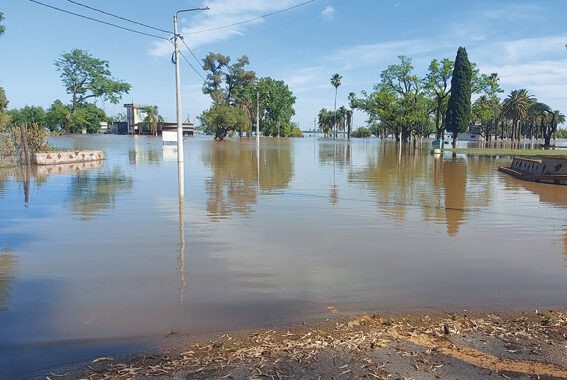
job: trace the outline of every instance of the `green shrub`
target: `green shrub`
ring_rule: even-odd
[[[371,136],[371,133],[369,129],[364,127],[361,127],[351,132],[350,136],[354,138],[367,138]]]

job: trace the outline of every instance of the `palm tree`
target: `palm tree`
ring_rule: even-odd
[[[333,123],[334,116],[334,112],[330,111],[329,111],[325,108],[324,108],[319,111],[318,116],[318,124],[320,128],[324,133],[325,137],[327,137],[330,130],[331,130]]]
[[[330,81],[330,82],[335,89],[334,111],[335,115],[336,113],[336,103],[338,87],[341,85],[341,81],[342,77],[340,74],[336,73],[331,76]],[[336,138],[337,137],[336,132],[336,114],[335,117],[333,125],[335,129],[335,133],[334,137]]]
[[[526,89],[522,89],[518,90],[513,90],[503,102],[503,111],[505,116],[512,121],[512,127],[511,140],[520,140],[520,132],[518,128],[519,121],[525,121],[528,115],[528,110],[530,106],[535,100],[533,96],[529,94]]]
[[[164,120],[162,116],[158,112],[158,106],[147,106],[143,108],[143,109],[146,114],[145,118],[144,118],[143,122],[146,128],[149,129],[152,135],[157,135],[157,132],[163,124]]]
[[[347,114],[347,125],[348,129],[347,134],[347,139],[350,139],[350,134],[352,129],[353,117],[354,110],[356,107],[357,102],[356,95],[354,92],[350,92],[348,96],[349,103],[350,107],[350,109]]]

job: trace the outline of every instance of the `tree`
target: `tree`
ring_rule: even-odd
[[[203,93],[210,95],[215,104],[220,104],[235,105],[239,92],[248,85],[252,83],[256,80],[256,75],[254,71],[249,71],[245,70],[245,66],[249,64],[249,60],[247,56],[241,56],[236,63],[229,65],[231,58],[222,54],[210,52],[203,60],[203,67],[208,73],[202,89]]]
[[[79,133],[84,130],[88,133],[97,133],[100,128],[100,122],[107,121],[108,118],[103,110],[99,108],[94,104],[85,104],[75,110],[75,112],[70,114],[69,127],[65,132],[75,133]]]
[[[245,111],[240,108],[236,108],[225,104],[213,104],[210,109],[204,112],[200,117],[205,133],[210,134],[215,133],[215,140],[222,141],[230,133],[235,131],[239,132],[250,129],[250,120]]]
[[[56,99],[51,105],[48,109],[46,115],[46,125],[49,130],[53,132],[68,131],[71,117],[71,107],[67,105],[63,104],[62,100]]]
[[[324,108],[319,111],[318,116],[318,124],[319,128],[324,132],[325,137],[328,137],[333,125],[334,113],[333,111],[330,111],[325,108]]]
[[[105,101],[109,101],[114,104],[118,103],[122,95],[129,92],[131,85],[123,81],[117,80],[111,77],[108,61],[98,59],[93,57],[86,51],[75,49],[70,52],[62,54],[61,58],[55,61],[55,66],[59,72],[67,93],[72,95],[71,113],[74,113],[77,108],[85,104],[90,99],[101,99]]]
[[[0,35],[4,34],[5,30],[5,26],[2,24],[1,23],[4,19],[4,17],[3,12],[0,12]]]
[[[472,89],[471,85],[472,77],[472,70],[471,65],[468,59],[467,53],[464,47],[459,47],[455,61],[451,82],[451,93],[448,104],[446,115],[446,129],[452,133],[453,147],[455,147],[458,134],[466,131],[470,121],[471,107],[471,95]]]
[[[512,90],[503,103],[503,112],[506,117],[512,121],[511,140],[520,140],[519,122],[527,120],[528,114],[528,110],[531,104],[535,102],[535,98],[531,95],[530,95],[526,89]]]
[[[338,88],[341,84],[341,81],[342,77],[340,74],[336,73],[331,76],[330,81],[330,82],[335,89],[334,108],[335,118],[333,123],[334,131],[335,129],[334,135],[335,139],[337,137],[337,133],[336,131],[337,127],[336,112],[336,104]]]
[[[371,132],[367,128],[363,127],[360,127],[352,132],[351,135],[354,138],[367,138],[371,136]]]
[[[352,130],[353,121],[354,109],[356,108],[357,104],[357,100],[356,95],[354,92],[350,92],[348,96],[349,105],[350,107],[349,111],[347,115],[347,139],[350,139],[350,135]]]
[[[485,138],[488,142],[490,137],[494,131],[492,122],[495,118],[494,112],[495,108],[494,99],[490,99],[488,95],[482,95],[472,104],[472,121],[480,123],[481,127],[481,133]]]
[[[158,130],[163,126],[164,120],[163,116],[159,115],[157,106],[147,106],[142,109],[146,114],[146,115],[143,121],[144,127],[148,129],[152,135],[157,135]]]
[[[33,123],[37,124],[42,127],[45,127],[46,123],[46,113],[43,107],[37,106],[26,106],[20,109],[13,109],[8,111],[10,118],[11,125],[29,124]]]
[[[292,92],[284,81],[273,79],[269,77],[259,79],[256,86],[260,99],[260,126],[261,130],[264,135],[279,136],[290,137],[294,129],[291,118],[295,113],[294,106],[296,99]]]
[[[432,99],[433,103],[433,109],[435,113],[435,125],[436,139],[440,140],[443,136],[444,124],[444,118],[446,111],[451,90],[450,83],[454,66],[454,62],[445,57],[441,62],[435,59],[430,63],[427,74],[424,81],[425,90]]]
[[[9,120],[9,116],[6,110],[9,103],[5,93],[4,88],[0,86],[0,131],[7,125]]]

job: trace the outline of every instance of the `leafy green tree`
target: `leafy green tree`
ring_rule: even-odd
[[[466,131],[470,121],[471,109],[472,77],[473,75],[471,65],[468,59],[467,53],[464,47],[459,47],[455,61],[451,82],[451,93],[448,104],[446,115],[446,129],[452,133],[453,141],[453,147],[455,147],[458,134]]]
[[[129,92],[131,85],[123,81],[112,78],[108,61],[102,60],[95,58],[87,52],[79,49],[75,49],[70,52],[62,54],[61,58],[55,61],[55,65],[60,74],[61,79],[68,94],[72,95],[71,112],[73,114],[77,108],[85,104],[90,99],[101,99],[105,101],[109,101],[114,104],[118,103],[122,95]]]
[[[481,124],[481,132],[487,142],[489,140],[489,136],[495,131],[492,128],[492,121],[495,119],[493,99],[491,99],[486,95],[482,95],[472,104],[472,121]]]
[[[46,111],[40,106],[26,106],[20,109],[13,109],[8,112],[11,120],[11,124],[15,125],[24,124],[35,123],[45,128],[46,122]]]
[[[215,134],[215,140],[220,141],[224,140],[229,133],[244,131],[250,129],[250,120],[243,109],[234,107],[224,104],[213,104],[210,109],[204,112],[203,113],[200,118],[205,134]]]
[[[404,56],[399,56],[399,64],[390,65],[380,74],[381,82],[375,88],[375,90],[382,91],[386,91],[396,98],[397,108],[395,119],[397,139],[401,138],[405,143],[418,126],[425,124],[425,121],[420,119],[425,115],[419,107],[423,104],[423,83],[418,76],[413,73],[414,68],[411,58]],[[391,113],[391,108],[387,113]]]
[[[5,127],[8,123],[10,118],[6,110],[9,103],[5,93],[4,88],[0,86],[0,131],[5,128]]]
[[[331,76],[330,81],[331,85],[335,88],[334,107],[334,114],[335,118],[333,123],[334,135],[335,139],[337,136],[337,131],[336,106],[338,87],[340,87],[341,83],[342,77],[340,74],[336,73]]]
[[[289,137],[292,133],[294,126],[290,120],[295,113],[293,106],[297,100],[285,82],[280,80],[276,80],[269,77],[264,77],[259,80],[257,84],[257,89],[260,99],[260,126],[261,130],[264,135],[279,136]]]
[[[443,60],[439,61],[435,59],[429,64],[428,72],[424,80],[424,84],[427,94],[432,98],[433,108],[435,115],[435,125],[436,139],[440,139],[443,137],[444,125],[444,118],[446,111],[451,90],[450,83],[454,66],[454,62],[445,57]]]
[[[67,105],[63,104],[62,100],[56,99],[51,105],[48,109],[46,115],[46,125],[49,130],[53,132],[68,131],[69,123],[71,119],[71,107]]]
[[[251,84],[256,80],[256,75],[254,71],[246,71],[245,66],[249,64],[249,60],[247,56],[241,56],[236,63],[230,65],[231,57],[218,53],[210,52],[203,60],[203,68],[208,73],[202,89],[203,93],[210,95],[215,104],[222,104],[235,105],[238,95],[242,89]]]
[[[5,26],[2,24],[1,23],[4,19],[4,17],[3,12],[0,12],[0,35],[4,34],[5,30]]]
[[[352,132],[351,135],[354,138],[367,138],[371,136],[371,133],[369,129],[364,127],[360,127]]]
[[[107,117],[104,111],[93,104],[85,104],[75,110],[76,113],[70,114],[69,128],[69,132],[74,133],[78,133],[85,129],[89,133],[97,133],[100,128],[100,122],[107,121]]]

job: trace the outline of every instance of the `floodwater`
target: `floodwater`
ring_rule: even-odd
[[[73,168],[34,168],[27,174],[21,170],[0,170],[0,378],[29,377],[62,365],[145,350],[173,332],[194,336],[240,328],[263,327],[328,316],[337,308],[340,312],[481,309],[522,309],[567,306],[567,187],[523,182],[498,172],[496,167],[511,163],[511,157],[432,156],[426,143],[416,149],[374,139],[337,142],[313,139],[263,139],[258,152],[254,139],[216,143],[206,136],[185,141],[184,196],[179,197],[178,168],[174,152],[163,150],[160,138],[106,135],[61,137],[53,140],[55,147],[104,149],[107,160],[90,164],[78,172]]]

